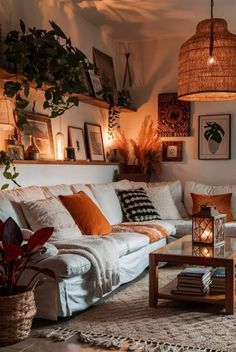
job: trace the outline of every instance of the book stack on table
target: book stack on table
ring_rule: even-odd
[[[212,279],[212,283],[210,285],[210,294],[224,294],[225,292],[225,269],[223,268],[218,268],[213,270],[211,278]]]
[[[211,272],[212,268],[210,267],[191,267],[183,270],[177,277],[177,288],[171,291],[174,294],[203,296],[207,293],[209,292],[209,286],[211,282]]]

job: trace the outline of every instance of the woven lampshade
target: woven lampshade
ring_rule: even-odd
[[[210,54],[209,52],[211,28],[211,20],[209,19],[202,21],[197,25],[196,34],[187,41],[181,46],[179,56],[178,79],[178,97],[180,100],[195,101],[213,101],[236,100],[236,36],[228,31],[227,22],[223,19],[215,18],[213,26],[214,36],[214,49],[213,53],[214,63],[209,63]]]

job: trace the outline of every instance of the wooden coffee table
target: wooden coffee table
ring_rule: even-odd
[[[236,238],[230,237],[226,237],[224,249],[222,252],[212,257],[204,257],[193,254],[192,241],[192,235],[187,235],[171,243],[160,249],[150,253],[149,258],[149,307],[156,307],[159,298],[171,300],[192,301],[211,304],[224,305],[227,314],[234,314],[235,310],[235,301],[236,297],[235,286],[235,275],[236,253]],[[219,267],[224,267],[226,274],[226,290],[225,294],[211,295],[207,294],[204,296],[196,296],[172,294],[171,291],[177,287],[177,278],[165,286],[166,287],[159,288],[158,279],[158,262],[165,262],[180,265],[193,265]]]

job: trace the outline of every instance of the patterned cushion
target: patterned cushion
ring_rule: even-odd
[[[145,190],[141,188],[136,190],[118,191],[118,197],[119,197],[122,209],[128,221],[141,222],[151,220],[161,219],[159,215],[152,204]]]

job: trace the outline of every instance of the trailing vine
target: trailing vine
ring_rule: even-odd
[[[16,186],[20,187],[21,186],[17,183],[16,178],[20,175],[18,174],[20,173],[16,172],[16,168],[14,164],[10,158],[7,155],[5,151],[0,151],[0,167],[4,167],[3,176],[7,181],[9,181],[13,182]],[[8,188],[10,184],[8,183],[6,183],[1,186],[1,190],[7,189]]]
[[[15,97],[16,101],[16,109],[18,117],[17,125],[21,130],[27,121],[27,117],[24,111],[29,104],[28,96],[29,98],[30,86],[33,84],[36,88],[44,88],[45,92],[44,94],[45,98],[43,105],[44,109],[49,109],[51,112],[50,118],[54,118],[61,115],[66,111],[74,106],[78,106],[80,100],[72,93],[81,93],[86,91],[86,87],[84,83],[84,76],[88,70],[93,68],[84,54],[77,48],[72,46],[71,39],[67,37],[60,27],[53,21],[49,21],[51,28],[49,31],[43,29],[31,28],[26,31],[25,23],[20,19],[20,24],[21,32],[14,30],[9,32],[6,38],[5,42],[7,46],[5,53],[8,69],[16,74],[16,81],[10,80],[5,83],[4,88],[4,94],[11,98]]]

